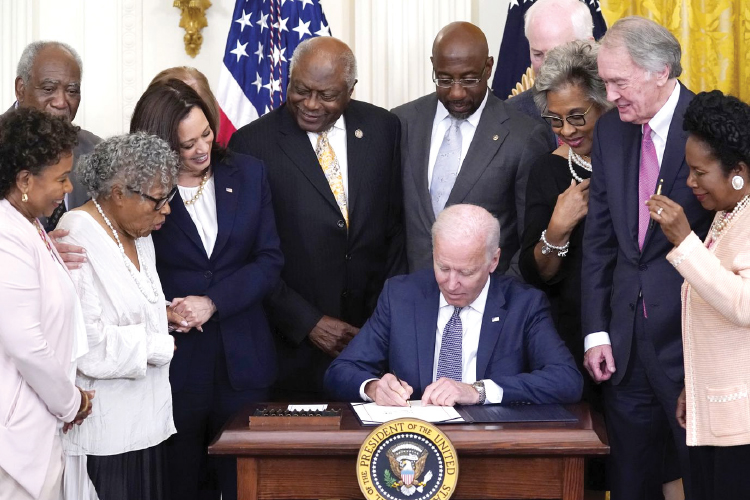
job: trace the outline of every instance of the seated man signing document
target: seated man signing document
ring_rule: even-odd
[[[388,406],[406,406],[409,399],[421,399],[423,403],[444,406],[498,403],[572,403],[580,400],[583,380],[569,351],[555,330],[544,294],[509,277],[492,275],[499,262],[500,223],[485,209],[472,205],[454,205],[441,212],[432,228],[434,268],[387,280],[372,316],[326,372],[325,383],[330,394],[339,400],[352,401],[365,400]]]

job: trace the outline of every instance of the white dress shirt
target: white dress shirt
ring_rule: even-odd
[[[196,227],[208,257],[211,256],[217,238],[218,228],[215,187],[214,177],[213,175],[207,180],[200,198],[190,205],[185,205],[187,211]],[[199,186],[193,187],[185,187],[177,185],[182,200],[190,200],[194,198],[198,192]]]
[[[652,130],[651,137],[654,144],[657,155],[659,166],[661,168],[669,130],[675,110],[679,100],[680,88],[679,83],[675,82],[674,88],[670,96],[667,101],[648,123]],[[593,347],[601,345],[611,345],[611,341],[608,332],[602,331],[588,334],[584,340],[584,352]]]
[[[334,152],[340,168],[346,198],[348,201],[348,164],[346,128],[344,117],[342,114],[339,118],[328,131],[328,140],[330,145]],[[314,132],[306,132],[314,151],[316,150],[319,134]]]
[[[156,446],[176,432],[172,415],[172,401],[168,367],[174,353],[174,339],[168,334],[165,301],[156,269],[154,247],[150,236],[137,240],[140,271],[135,271],[136,278],[150,296],[156,291],[156,303],[149,302],[130,273],[114,240],[86,211],[74,210],[63,215],[58,226],[71,232],[62,241],[86,247],[87,262],[80,268],[71,272],[81,303],[87,336],[89,352],[78,360],[78,375],[75,384],[84,389],[97,391],[92,403],[92,413],[81,426],[75,426],[64,436],[63,447],[67,455],[114,455]]]
[[[450,126],[451,120],[450,114],[443,104],[438,100],[435,116],[433,123],[430,147],[427,178],[428,182],[428,190],[431,184],[432,175],[437,158],[439,150],[441,146],[446,132]],[[472,141],[482,114],[488,99],[489,89],[480,106],[475,112],[462,122],[460,128],[462,139],[462,144],[458,174]]]
[[[463,308],[459,314],[462,324],[462,382],[472,384],[477,381],[476,365],[479,341],[483,316],[487,299],[490,281],[489,277],[478,297],[469,305]],[[450,305],[441,292],[439,299],[439,308],[437,320],[435,348],[432,375],[433,383],[436,377],[443,332],[454,311],[454,306]],[[490,379],[484,379],[486,397],[485,404],[502,402],[503,389]],[[365,385],[372,380],[378,380],[374,378],[364,381],[360,388],[360,395],[364,401],[372,401],[364,392]]]

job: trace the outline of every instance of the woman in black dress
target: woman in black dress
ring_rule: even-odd
[[[558,137],[560,146],[554,151],[539,158],[531,167],[527,188],[524,236],[520,264],[521,271],[526,281],[545,291],[551,303],[554,319],[559,332],[579,365],[582,363],[583,353],[580,318],[581,272],[581,247],[587,210],[589,179],[591,172],[590,153],[592,148],[594,125],[600,115],[612,106],[606,99],[605,85],[597,74],[597,59],[598,45],[591,41],[576,41],[556,48],[549,52],[534,85],[534,99],[542,114]]]

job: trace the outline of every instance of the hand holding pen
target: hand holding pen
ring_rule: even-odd
[[[365,387],[365,393],[372,401],[381,406],[399,406],[401,407],[410,406],[409,399],[414,389],[407,383],[400,380],[397,376],[392,373],[386,373],[379,379],[373,380],[367,383]]]

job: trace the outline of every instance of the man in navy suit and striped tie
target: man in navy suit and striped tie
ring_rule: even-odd
[[[364,400],[383,405],[405,406],[410,398],[437,405],[501,403],[573,403],[581,398],[582,378],[569,351],[557,333],[550,316],[548,303],[543,293],[510,277],[492,274],[500,259],[500,224],[488,211],[476,205],[460,204],[442,210],[432,228],[434,268],[387,280],[374,313],[356,336],[331,365],[325,376],[326,389],[337,399],[348,401]]]

